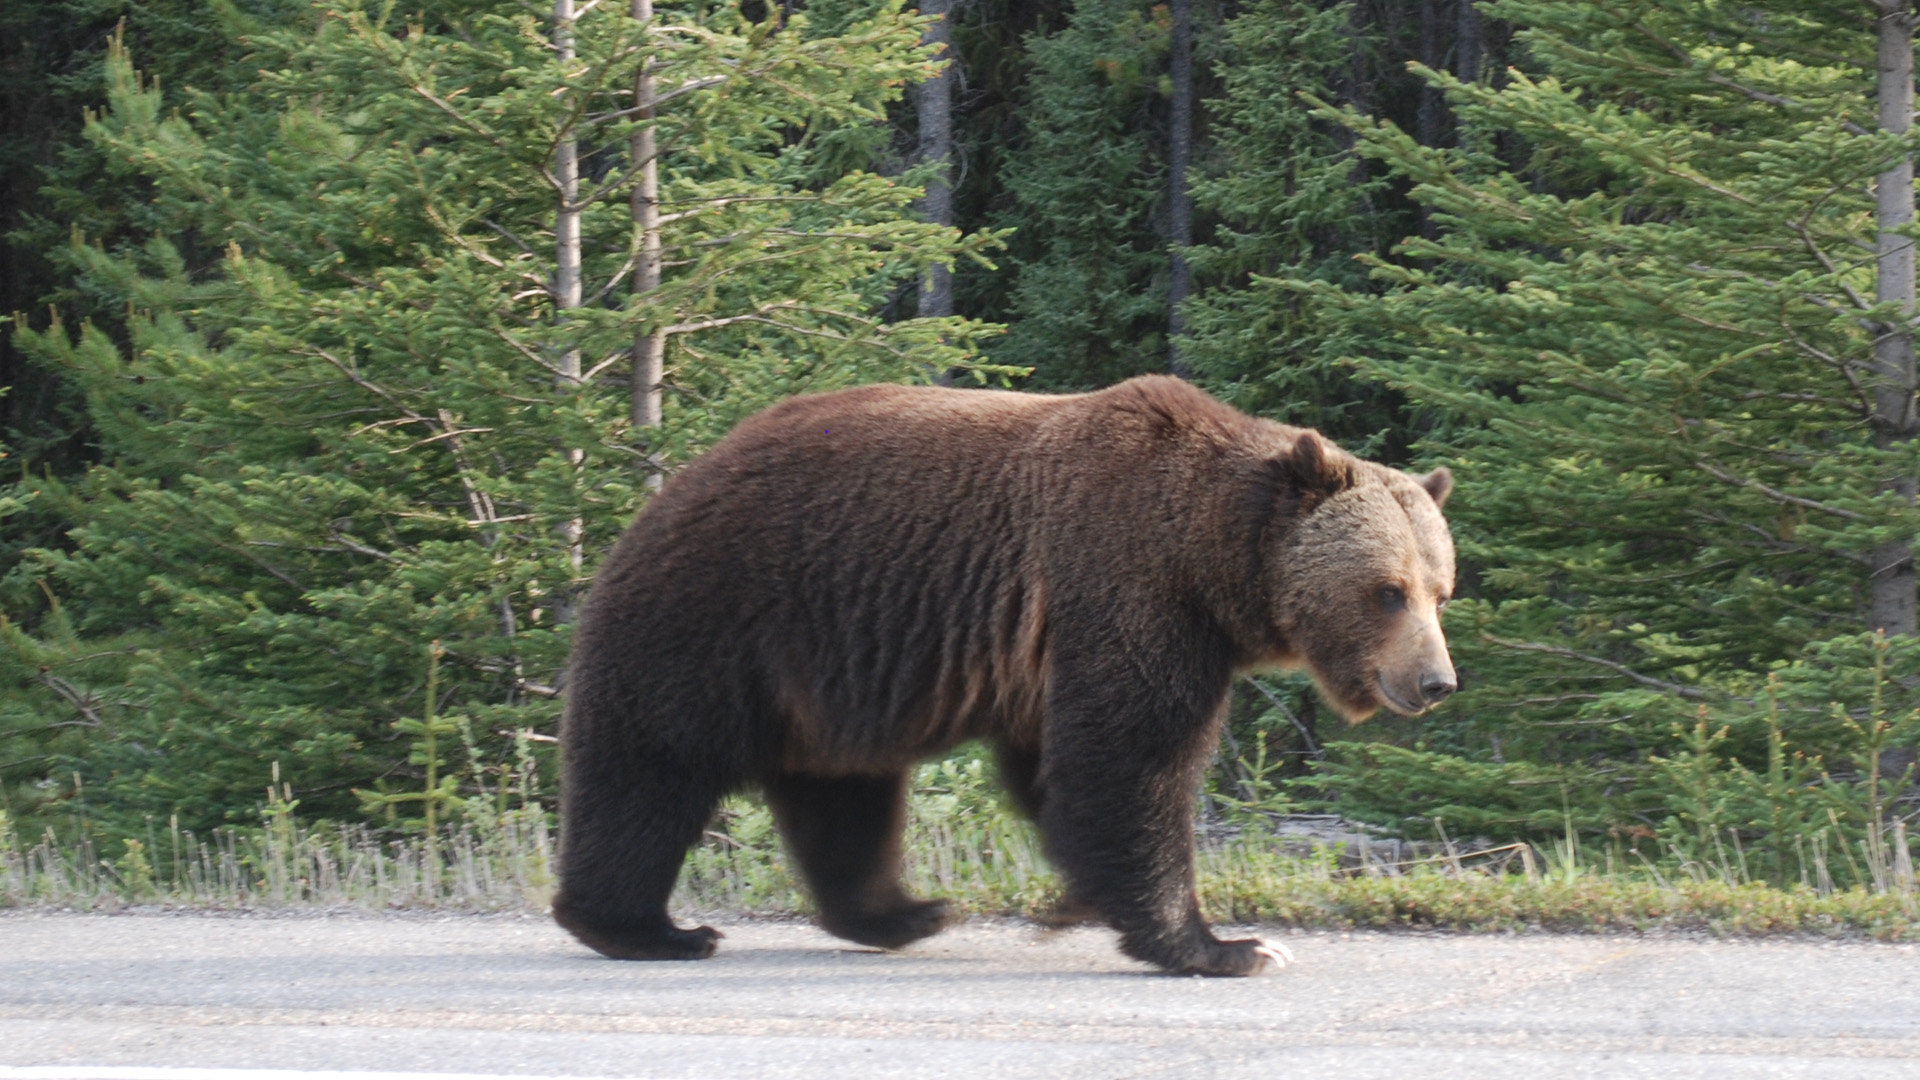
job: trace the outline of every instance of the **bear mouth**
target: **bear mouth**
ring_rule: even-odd
[[[1399,697],[1391,688],[1382,674],[1376,674],[1376,689],[1392,710],[1406,716],[1418,716],[1427,711],[1427,706],[1409,704]]]

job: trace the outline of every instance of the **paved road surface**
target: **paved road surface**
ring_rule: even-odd
[[[249,1074],[125,1071],[125,1067],[728,1080],[1212,1078],[1675,1077],[1920,1078],[1920,951],[1911,946],[1612,937],[1460,937],[1322,933],[1285,935],[1298,963],[1279,974],[1243,981],[1158,977],[1119,955],[1109,933],[1088,929],[1046,936],[1020,924],[971,923],[896,955],[849,947],[801,923],[734,922],[717,959],[691,964],[623,964],[593,957],[539,917],[241,917],[0,914],[0,1080],[249,1080]]]

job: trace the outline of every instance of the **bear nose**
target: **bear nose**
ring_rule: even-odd
[[[1449,696],[1457,690],[1457,683],[1451,675],[1437,672],[1428,672],[1421,677],[1420,688],[1427,704],[1437,703]]]

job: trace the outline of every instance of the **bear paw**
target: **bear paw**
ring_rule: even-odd
[[[1277,970],[1294,961],[1292,953],[1284,944],[1250,938],[1216,942],[1213,948],[1206,950],[1204,956],[1188,964],[1180,973],[1185,974],[1232,977],[1254,975],[1270,969]]]
[[[1122,950],[1138,959],[1156,964],[1170,974],[1199,976],[1234,977],[1253,975],[1264,970],[1282,968],[1293,961],[1292,955],[1285,945],[1254,938],[1220,941],[1203,928],[1180,936],[1175,943],[1148,937],[1123,937]]]
[[[1254,951],[1264,956],[1267,961],[1259,970],[1265,970],[1269,965],[1276,970],[1294,962],[1294,957],[1289,948],[1282,943],[1276,942],[1267,942],[1254,938],[1258,943]]]
[[[944,928],[949,920],[949,906],[946,900],[910,901],[879,912],[842,913],[822,916],[821,926],[836,936],[861,944],[889,950],[901,948],[913,942],[932,935]]]
[[[717,949],[717,941],[725,935],[707,925],[685,930],[669,924],[645,929],[593,927],[562,918],[561,923],[582,943],[609,958],[624,960],[697,960],[711,957]]]

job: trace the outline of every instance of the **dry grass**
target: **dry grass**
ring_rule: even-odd
[[[291,820],[276,821],[259,830],[221,829],[204,839],[174,828],[155,842],[127,841],[119,858],[104,858],[90,839],[63,845],[50,834],[29,847],[9,832],[0,832],[0,906],[44,906],[97,910],[143,904],[212,908],[290,907],[442,908],[482,911],[544,907],[551,883],[552,839],[543,814],[513,813],[488,822],[469,822],[441,830],[436,838],[385,839],[363,826],[304,825]]]
[[[1724,935],[1806,934],[1920,941],[1920,910],[1910,874],[1885,876],[1883,886],[1836,889],[1803,884],[1780,888],[1740,879],[1737,868],[1662,873],[1653,863],[1603,872],[1571,849],[1543,853],[1518,845],[1399,863],[1364,861],[1328,847],[1290,856],[1256,828],[1199,855],[1199,889],[1204,909],[1216,920],[1322,928],[1405,928],[1468,932],[1689,930]],[[540,909],[550,892],[553,842],[545,814],[531,809],[466,820],[428,837],[385,838],[361,826],[304,825],[283,814],[255,830],[221,830],[205,839],[174,829],[106,858],[90,841],[65,846],[48,837],[27,846],[0,822],[0,905],[109,910],[136,904],[214,908],[351,907],[486,911]],[[995,806],[935,792],[919,794],[908,839],[910,887],[923,894],[945,896],[970,913],[1039,915],[1059,901],[1059,887],[1030,827]],[[690,855],[675,902],[682,911],[800,914],[808,908],[764,808],[743,800],[730,803],[703,844]]]

